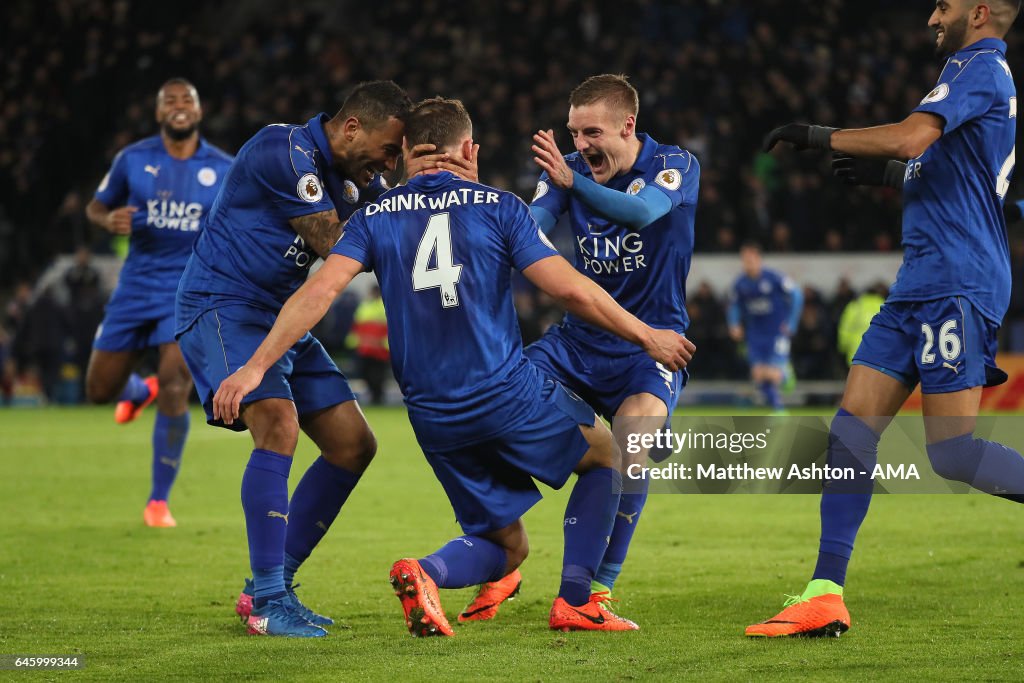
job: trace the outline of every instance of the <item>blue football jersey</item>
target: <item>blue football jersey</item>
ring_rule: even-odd
[[[1015,164],[1016,94],[1011,72],[1005,58],[1005,42],[987,37],[954,54],[947,61],[935,89],[925,97],[915,111],[936,114],[944,120],[943,135],[919,157],[908,162],[903,193],[903,264],[890,294],[889,301],[922,301],[954,296],[966,296],[985,317],[999,324],[1008,306],[1011,287],[1011,276],[1006,227],[1001,208]]]
[[[732,292],[733,302],[738,308],[740,319],[748,340],[766,339],[771,342],[779,335],[783,325],[788,323],[793,314],[795,282],[790,278],[770,269],[762,269],[758,278],[752,278],[744,273],[734,283]]]
[[[447,444],[484,436],[487,422],[503,392],[535,391],[539,395],[540,373],[525,360],[511,287],[512,268],[522,270],[539,260],[558,254],[543,235],[523,202],[514,195],[444,173],[415,176],[407,185],[389,191],[354,215],[332,252],[357,260],[377,275],[387,315],[392,364],[415,428],[421,420],[450,427],[442,437]],[[494,425],[493,433],[514,425]],[[422,444],[427,430],[416,430]]]
[[[309,269],[318,256],[290,226],[290,219],[334,209],[344,222],[365,200],[376,196],[384,181],[378,176],[362,194],[354,182],[341,177],[332,167],[333,159],[323,125],[330,118],[321,113],[303,125],[273,124],[262,129],[241,148],[208,215],[207,225],[182,276],[178,296],[176,333],[184,332],[203,311],[225,305],[244,303],[276,312],[307,277]]]
[[[685,306],[685,282],[690,266],[694,242],[694,222],[698,197],[700,168],[695,156],[675,146],[661,145],[645,134],[637,134],[643,146],[631,170],[608,181],[606,187],[634,195],[649,186],[667,194],[673,204],[669,213],[640,230],[618,225],[595,213],[570,191],[561,190],[550,183],[547,173],[541,175],[532,204],[546,210],[556,217],[568,212],[575,239],[575,268],[606,290],[621,306],[652,327],[685,332],[689,322]],[[564,323],[565,330],[594,349],[609,355],[621,355],[636,352],[635,346],[568,313]],[[565,157],[570,169],[592,179],[590,168],[580,154],[576,152]]]
[[[166,300],[168,290],[174,291],[196,240],[231,163],[232,156],[200,138],[197,150],[189,159],[181,160],[169,155],[158,134],[125,147],[115,158],[110,169],[96,191],[95,198],[111,209],[132,205],[138,209],[133,215],[128,255],[120,273],[118,289],[135,297],[149,293]]]

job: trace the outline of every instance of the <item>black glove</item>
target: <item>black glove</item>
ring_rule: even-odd
[[[901,189],[904,182],[906,164],[895,160],[857,158],[842,154],[835,154],[831,163],[833,174],[846,184],[856,186],[884,186]]]
[[[772,130],[765,139],[763,145],[763,150],[767,152],[772,150],[778,142],[787,142],[793,145],[796,150],[801,151],[809,149],[831,150],[831,136],[838,128],[802,124],[788,124]]]
[[[1013,223],[1021,220],[1024,216],[1024,212],[1022,212],[1022,208],[1018,202],[1008,202],[1004,204],[1003,212],[1005,220],[1007,224]]]

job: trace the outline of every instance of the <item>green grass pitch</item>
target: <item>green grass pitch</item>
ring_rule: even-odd
[[[451,680],[551,681],[555,680],[1024,680],[1024,558],[1021,508],[979,495],[877,496],[861,533],[846,592],[854,628],[838,640],[746,641],[745,625],[769,617],[779,609],[786,593],[800,590],[813,568],[818,533],[817,496],[652,496],[617,590],[620,612],[641,624],[641,632],[624,634],[550,633],[546,614],[557,588],[561,551],[561,514],[568,492],[552,493],[526,517],[533,552],[525,564],[523,593],[492,622],[458,626],[455,638],[418,640],[408,635],[386,577],[391,562],[400,557],[423,555],[459,533],[446,499],[418,449],[402,409],[368,410],[381,447],[375,462],[317,552],[299,574],[300,594],[309,605],[341,622],[325,640],[309,641],[248,637],[233,612],[233,603],[248,570],[239,488],[250,438],[207,427],[196,412],[172,506],[179,528],[155,531],[142,526],[141,514],[148,488],[150,413],[126,428],[114,426],[109,409],[0,410],[0,654],[85,655],[86,669],[74,672],[0,673],[3,680],[264,680],[268,681]],[[292,477],[293,485],[316,453],[306,440],[300,444]],[[452,619],[471,596],[469,589],[441,594]]]

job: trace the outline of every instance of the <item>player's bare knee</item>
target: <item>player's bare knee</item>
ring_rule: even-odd
[[[591,443],[598,448],[597,456],[601,466],[614,468],[618,469],[621,464],[621,452],[612,432],[603,422],[597,421],[594,429],[596,441]]]
[[[336,447],[323,449],[322,454],[325,460],[333,465],[347,469],[353,472],[360,473],[364,471],[372,461],[377,451],[377,442],[372,430],[367,428],[357,437]]]
[[[253,436],[255,447],[286,455],[292,455],[296,447],[300,430],[298,419],[292,404],[284,401],[265,402],[261,401],[245,409],[242,417]]]
[[[85,392],[87,401],[96,404],[104,404],[112,402],[119,393],[111,384],[103,379],[88,372],[86,380]]]
[[[598,419],[593,427],[581,427],[583,433],[590,447],[576,468],[576,473],[581,473],[591,469],[608,467],[618,469],[621,465],[621,453],[611,432],[603,422]]]
[[[161,383],[159,392],[157,396],[157,406],[161,413],[172,415],[180,415],[188,409],[188,399],[192,388],[191,381],[179,377],[167,384]]]

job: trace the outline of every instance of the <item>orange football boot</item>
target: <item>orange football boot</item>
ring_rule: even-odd
[[[639,630],[639,626],[634,622],[619,616],[604,608],[603,604],[608,598],[606,591],[591,594],[588,603],[577,607],[569,605],[561,596],[555,600],[550,612],[549,625],[552,630],[558,630],[564,632],[582,630],[615,631],[624,631]]]
[[[150,500],[147,505],[144,511],[144,521],[147,526],[152,527],[157,527],[168,528],[177,526],[176,521],[170,512],[166,501]]]
[[[121,401],[116,404],[114,415],[115,422],[119,424],[126,424],[135,420],[141,413],[146,408],[156,399],[159,389],[158,380],[156,376],[149,376],[143,380],[149,388],[150,393],[148,398],[141,403],[137,404],[131,401]]]
[[[851,624],[850,616],[841,595],[834,593],[828,593],[802,601],[799,596],[792,596],[785,602],[785,609],[769,620],[746,627],[745,635],[749,637],[838,637],[849,629]]]
[[[453,636],[454,632],[445,615],[441,605],[436,584],[423,570],[416,559],[406,558],[393,563],[390,573],[390,582],[403,608],[406,626],[413,637],[444,636]]]
[[[495,617],[501,604],[507,600],[512,600],[519,593],[522,581],[521,573],[517,569],[498,581],[482,584],[473,600],[458,617],[458,622],[463,622],[475,620],[488,620]]]

